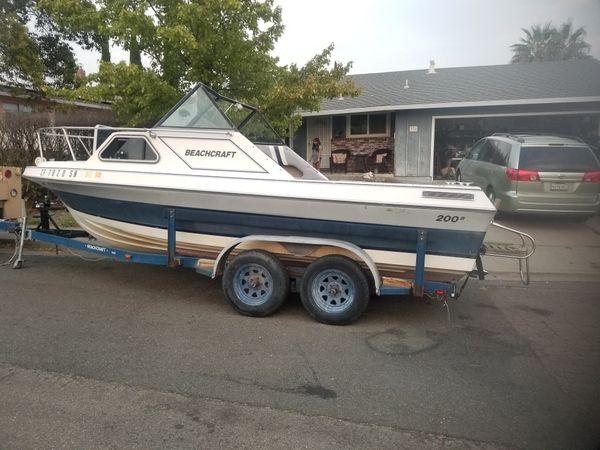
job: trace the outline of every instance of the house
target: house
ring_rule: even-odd
[[[0,85],[0,118],[7,113],[14,113],[29,114],[37,112],[51,112],[58,111],[63,112],[76,110],[79,113],[89,113],[101,117],[105,117],[109,119],[114,118],[110,104],[104,103],[96,103],[56,98],[50,98],[42,96],[39,92],[33,89],[25,88],[15,88],[5,85]]]
[[[380,148],[387,148],[394,176],[408,179],[429,180],[437,177],[453,156],[460,156],[482,137],[497,132],[531,132],[554,133],[578,136],[593,144],[597,144],[600,133],[600,60],[581,60],[471,67],[437,68],[432,60],[429,69],[354,75],[349,76],[361,90],[361,94],[353,98],[340,98],[323,101],[319,111],[303,112],[303,124],[294,136],[293,147],[301,155],[310,157],[310,150],[314,137],[319,137],[323,145],[322,168],[329,168],[331,150],[348,149],[355,154],[369,154]],[[350,170],[363,170],[356,166],[358,159]]]

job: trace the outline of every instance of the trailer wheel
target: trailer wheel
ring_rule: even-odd
[[[303,277],[300,291],[302,303],[310,315],[317,320],[326,324],[339,325],[348,324],[358,319],[364,312],[368,305],[370,294],[368,280],[361,268],[353,261],[348,258],[340,256],[325,256],[315,261],[309,265]]]
[[[289,290],[289,277],[281,263],[275,256],[263,251],[251,250],[239,254],[226,268],[223,277],[223,290],[226,296],[237,311],[244,315],[261,317],[271,315],[280,307],[287,297]]]

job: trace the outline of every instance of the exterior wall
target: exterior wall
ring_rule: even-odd
[[[41,104],[39,101],[27,99],[5,95],[0,95],[0,115],[7,113],[17,113],[15,112],[27,113],[35,111],[41,108]]]
[[[343,149],[348,149],[355,153],[371,153],[377,149],[386,148],[392,149],[394,145],[394,137],[376,137],[354,138],[333,137],[332,140],[332,150]]]
[[[333,137],[332,140],[332,150],[347,149],[354,153],[371,154],[373,151],[384,148],[389,148],[391,153],[393,153],[394,145],[394,137],[376,137],[354,138]],[[363,168],[357,168],[357,161],[355,158],[350,158],[348,162],[348,172],[362,172]],[[393,158],[393,154],[388,157]]]
[[[307,122],[306,118],[303,118],[301,126],[297,129],[294,135],[291,147],[294,151],[304,159],[307,159]]]
[[[394,175],[400,177],[430,177],[431,167],[431,138],[432,114],[427,111],[397,111],[395,118],[395,146]]]
[[[9,92],[5,91],[0,91],[0,116],[7,113],[21,113],[25,114],[42,112],[57,113],[66,112],[76,114],[81,113],[98,115],[101,117],[105,116],[110,119],[114,119],[114,114],[109,106],[105,104],[97,104],[85,102],[72,102],[64,100],[60,101],[56,100],[51,100],[34,96],[25,96],[13,95]]]
[[[369,153],[380,148],[391,148],[394,152],[394,176],[401,177],[423,179],[431,179],[433,174],[433,152],[435,120],[450,116],[459,117],[488,115],[493,116],[520,115],[544,115],[579,112],[583,113],[600,111],[600,102],[587,102],[586,103],[479,107],[397,111],[391,115],[392,137],[348,138],[331,138],[332,149],[349,149],[354,152]],[[294,139],[294,148],[301,156],[306,157],[306,125],[299,129]],[[355,170],[350,161],[349,171]],[[307,123],[305,117],[303,124]]]

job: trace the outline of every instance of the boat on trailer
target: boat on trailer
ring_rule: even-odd
[[[24,173],[24,177],[47,188],[59,197],[81,227],[104,245],[134,252],[166,253],[172,244],[177,255],[196,258],[211,267],[213,276],[224,272],[224,291],[237,309],[248,315],[266,315],[275,311],[288,294],[290,279],[297,280],[303,303],[314,317],[328,323],[347,323],[359,317],[368,302],[369,290],[379,293],[394,286],[417,295],[424,293],[423,282],[440,283],[453,288],[443,292],[458,297],[459,287],[473,270],[496,209],[480,188],[463,184],[414,184],[330,181],[285,144],[256,108],[221,95],[199,83],[152,128],[72,127],[44,128],[36,133],[41,156]],[[423,280],[415,290],[416,276]]]

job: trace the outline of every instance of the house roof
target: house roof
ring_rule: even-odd
[[[66,104],[95,109],[111,110],[111,102],[92,102],[80,100],[73,100],[54,97],[46,97],[38,90],[30,88],[18,88],[8,85],[0,84],[0,96],[4,97],[8,97],[16,99],[35,100],[49,101],[53,103]]]
[[[323,101],[319,112],[303,112],[302,116],[325,115],[340,113],[407,109],[424,109],[469,106],[484,106],[522,104],[562,103],[600,101],[600,61],[594,59],[486,66],[447,68],[436,68],[434,73],[428,73],[428,69],[405,71],[349,75],[361,92],[360,96],[352,98],[334,99]]]

